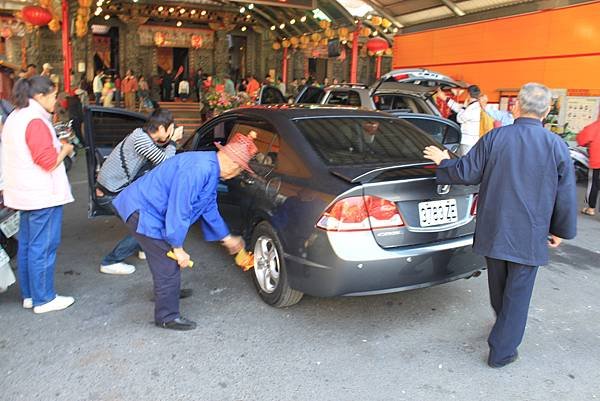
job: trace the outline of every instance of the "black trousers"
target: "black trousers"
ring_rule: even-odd
[[[488,281],[491,304],[496,314],[496,321],[488,338],[488,342],[490,349],[490,362],[501,365],[515,355],[524,335],[530,302],[538,267],[524,265],[486,257],[488,270]]]
[[[180,317],[179,308],[179,300],[181,281],[180,269],[176,261],[167,257],[166,254],[172,247],[166,242],[162,240],[153,239],[136,232],[140,215],[136,212],[130,216],[126,223],[131,233],[146,254],[147,261],[151,271],[154,285],[155,307],[155,323],[162,323],[169,322]]]
[[[588,187],[586,197],[586,202],[590,208],[595,209],[600,188],[600,169],[589,169]]]

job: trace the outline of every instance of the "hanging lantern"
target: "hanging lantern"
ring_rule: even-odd
[[[290,40],[290,42],[293,47],[297,47],[299,43],[299,38],[297,37],[291,37]]]
[[[300,43],[303,45],[308,45],[309,42],[310,44],[310,38],[307,36],[305,35],[300,37]]]
[[[323,38],[322,40],[321,38],[320,45],[323,46],[327,46],[328,44],[328,40],[327,38]]]
[[[321,37],[322,36],[318,33],[313,33],[311,36],[312,41],[315,42],[315,43],[320,41]]]
[[[370,36],[372,32],[371,28],[369,27],[363,27],[360,32],[361,36],[366,37]]]
[[[393,54],[393,50],[390,48],[389,48],[385,50],[384,53],[387,56],[392,56]]]
[[[342,27],[338,29],[338,32],[341,38],[342,36],[343,38],[347,37],[349,33],[349,29],[345,27]]]
[[[335,35],[335,31],[333,29],[329,28],[327,28],[326,30],[325,28],[324,34],[327,38],[332,39]]]
[[[291,43],[290,42],[290,41],[286,39],[287,40],[283,40],[282,42],[282,46],[285,48],[289,48]]]
[[[277,50],[281,49],[281,44],[278,42],[274,42],[272,45],[273,50],[277,51]]]
[[[379,16],[373,16],[371,19],[371,23],[376,26],[378,26],[382,24],[382,18]]]
[[[160,46],[164,45],[165,41],[166,41],[165,34],[161,32],[156,32],[154,35],[154,41],[155,45],[160,47]]]
[[[28,23],[35,26],[43,26],[48,24],[52,19],[52,15],[50,11],[44,8],[37,6],[26,6],[21,10],[23,20]]]
[[[381,24],[382,27],[385,28],[389,28],[392,24],[393,23],[389,20],[385,18],[383,18]]]
[[[52,1],[53,0],[39,0],[39,5],[44,8],[50,9]]]
[[[55,18],[54,18],[48,23],[48,27],[51,31],[56,33],[57,32],[61,29],[61,25],[59,21]],[[80,21],[75,21],[78,22]]]
[[[330,22],[326,20],[322,20],[319,22],[319,26],[322,28],[320,29],[328,29],[330,26]]]
[[[92,5],[92,0],[78,0],[78,3],[81,8],[90,8]]]
[[[301,48],[299,49],[307,49],[308,47],[308,45],[306,44],[301,43],[299,47]]]
[[[387,48],[388,50],[389,46],[388,42],[384,39],[380,37],[375,37],[370,39],[369,39],[366,44],[368,51],[373,53],[380,52],[384,52]]]
[[[195,34],[191,36],[191,44],[194,49],[198,49],[202,47],[203,43],[203,39],[201,35],[200,35]]]
[[[5,39],[12,37],[13,33],[11,29],[8,27],[4,27],[0,32],[0,36]]]
[[[77,13],[78,17],[80,14],[80,16],[85,17],[89,17],[90,15],[90,9],[88,8],[78,8]]]

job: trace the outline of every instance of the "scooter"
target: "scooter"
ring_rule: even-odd
[[[571,159],[573,160],[577,182],[582,182],[588,180],[589,162],[589,157],[587,148],[578,147],[574,146],[569,146],[569,151]]]

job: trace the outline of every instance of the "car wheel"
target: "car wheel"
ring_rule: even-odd
[[[289,286],[283,251],[278,237],[271,225],[266,222],[260,222],[253,231],[252,241],[255,261],[253,272],[253,280],[259,295],[265,303],[275,307],[285,307],[293,305],[299,302],[303,296],[302,292],[293,289]]]

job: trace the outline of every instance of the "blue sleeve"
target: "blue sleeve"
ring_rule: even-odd
[[[474,185],[480,184],[483,174],[487,159],[487,143],[489,143],[490,132],[486,136],[482,137],[470,151],[464,156],[458,159],[444,160],[441,162],[436,171],[437,180],[439,184],[451,184]]]
[[[514,118],[510,112],[498,110],[493,108],[488,105],[485,109],[486,113],[490,115],[494,120],[500,121],[502,126],[504,126],[509,125],[514,123]]]
[[[171,185],[165,218],[165,241],[175,248],[182,247],[193,219],[192,201],[196,198],[196,192],[199,185],[189,171],[175,176],[174,182]],[[201,174],[198,170],[195,174]]]
[[[201,217],[201,227],[206,241],[217,241],[222,239],[231,233],[219,212],[215,193],[215,197],[211,199],[211,203]]]
[[[566,144],[559,143],[556,150],[558,163],[558,185],[550,227],[550,233],[564,239],[573,239],[576,235],[577,211],[576,186],[576,182],[573,163],[570,158]]]

